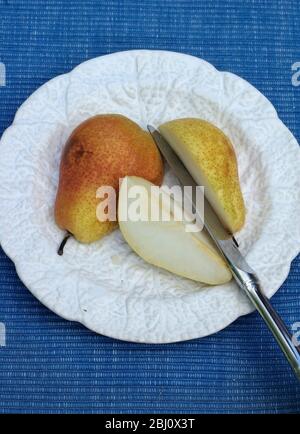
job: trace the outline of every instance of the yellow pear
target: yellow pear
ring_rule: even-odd
[[[127,175],[141,176],[156,184],[161,184],[163,173],[163,167],[160,154],[150,135],[141,129],[137,124],[125,117],[120,115],[107,114],[93,117],[80,124],[72,133],[65,146],[61,159],[59,183],[55,205],[55,220],[59,227],[67,231],[82,243],[90,243],[96,241],[113,230],[117,225],[117,221],[99,221],[96,214],[100,199],[96,197],[97,189],[102,186],[111,186],[118,192],[120,179]]]
[[[152,183],[139,177],[125,177],[122,183],[119,194],[118,212],[120,229],[126,241],[137,254],[150,264],[160,267],[173,273],[193,280],[214,285],[226,283],[231,280],[232,276],[227,266],[208,235],[205,231],[193,232],[187,231],[187,223],[185,219],[175,220],[176,208],[180,206],[171,195],[164,191],[156,192],[151,191]],[[138,210],[139,214],[132,213],[132,208]],[[157,219],[150,218],[154,215],[161,217]],[[165,195],[169,195],[167,199],[163,200]],[[133,186],[136,191],[130,190]]]
[[[230,233],[233,233],[240,230],[244,224],[245,220],[245,208],[240,186],[238,172],[237,161],[234,149],[228,137],[219,129],[210,123],[201,119],[191,118],[184,118],[171,121],[164,124],[159,127],[160,132],[174,149],[198,184],[205,187],[205,194],[218,216]]]

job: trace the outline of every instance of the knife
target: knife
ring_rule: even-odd
[[[195,215],[203,221],[204,226],[226,261],[238,286],[243,290],[262,317],[277,341],[299,380],[300,380],[300,347],[294,343],[286,325],[272,306],[262,290],[258,277],[242,255],[234,238],[224,227],[208,200],[204,196],[204,212],[197,211],[196,200],[196,190],[197,184],[183,163],[173,149],[171,143],[168,143],[161,133],[152,126],[148,124],[148,129],[163,156],[183,186],[191,186],[192,193],[185,197],[193,207]]]

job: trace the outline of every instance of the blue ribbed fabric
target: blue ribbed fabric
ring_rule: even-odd
[[[300,388],[279,350],[257,314],[242,318],[222,332],[204,339],[170,345],[150,346],[121,342],[95,335],[79,325],[66,322],[50,312],[34,299],[17,277],[13,263],[0,250],[0,321],[5,323],[7,331],[7,346],[0,349],[0,412],[46,413],[69,412],[122,412],[141,413],[145,412],[266,413],[281,413],[300,412]],[[291,85],[291,65],[300,59],[300,12],[298,0],[188,0],[104,0],[69,0],[7,0],[0,2],[0,61],[6,65],[7,81],[6,87],[0,87],[0,132],[9,126],[18,107],[37,87],[57,75],[68,71],[84,60],[115,51],[143,48],[164,49],[193,54],[213,63],[218,69],[230,71],[240,75],[252,83],[272,101],[282,119],[296,136],[300,139],[300,88]],[[288,279],[273,299],[275,305],[289,325],[300,320],[299,257],[294,262]]]

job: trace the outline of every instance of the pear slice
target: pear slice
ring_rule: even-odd
[[[161,194],[151,194],[151,186],[155,185],[139,177],[125,177],[121,185],[119,194],[118,211],[120,229],[126,241],[136,253],[149,263],[167,270],[173,273],[193,280],[214,285],[226,283],[231,280],[232,276],[227,266],[205,231],[191,232],[186,231],[186,221],[175,221],[174,216],[174,211],[178,205],[170,195],[171,209],[161,209],[165,206]],[[145,194],[139,196],[139,212],[143,217],[148,216],[147,221],[137,220],[130,217],[130,207],[133,203],[129,193],[131,186],[144,187]],[[156,210],[160,210],[162,217],[157,221],[151,220],[150,215],[156,214]],[[167,216],[170,221],[164,221]]]
[[[205,188],[205,195],[219,217],[223,224],[232,234],[240,230],[244,224],[245,220],[245,208],[243,198],[240,187],[236,155],[233,147],[228,137],[219,129],[210,123],[201,119],[191,118],[186,118],[168,122],[158,127],[161,133],[173,148],[185,165],[197,183]]]

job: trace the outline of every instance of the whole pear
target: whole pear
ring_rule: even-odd
[[[117,227],[117,221],[99,221],[96,211],[101,199],[96,197],[98,188],[102,186],[111,186],[118,192],[120,179],[128,175],[140,176],[156,184],[161,184],[163,173],[163,167],[160,154],[150,135],[139,127],[136,123],[121,115],[107,114],[93,117],[80,124],[73,132],[66,143],[61,160],[59,182],[55,205],[55,221],[60,228],[65,230],[77,240],[83,243],[90,243],[100,239]]]

